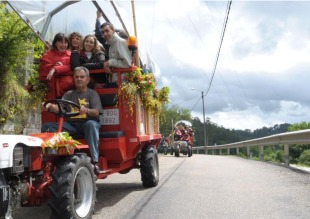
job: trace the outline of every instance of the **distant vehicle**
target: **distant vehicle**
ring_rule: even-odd
[[[172,144],[173,150],[176,157],[179,157],[181,152],[184,155],[188,155],[188,157],[191,157],[192,155],[192,149],[190,145],[189,145],[187,141],[174,141]]]

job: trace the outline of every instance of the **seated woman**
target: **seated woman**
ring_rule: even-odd
[[[52,44],[52,49],[43,54],[40,60],[39,72],[40,78],[45,77],[49,82],[55,74],[60,74],[70,72],[70,59],[71,51],[67,50],[68,46],[68,38],[62,33],[57,33],[54,38]],[[68,90],[74,88],[74,84],[73,77],[69,75],[59,78],[59,88],[58,95],[62,95]],[[50,81],[49,84],[51,86]]]
[[[69,49],[71,52],[75,50],[79,51],[81,48],[83,40],[83,38],[81,34],[77,32],[72,32],[69,36]]]
[[[100,48],[97,41],[96,37],[93,35],[87,35],[84,39],[82,46],[82,48],[79,52],[77,51],[73,51],[70,58],[70,64],[71,70],[74,70],[76,67],[81,66],[85,67],[90,70],[99,69],[103,69],[103,64],[105,60],[105,55],[103,51]]]

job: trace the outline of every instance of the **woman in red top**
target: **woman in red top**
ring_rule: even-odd
[[[67,50],[68,46],[68,39],[63,33],[59,33],[55,35],[52,45],[52,50],[48,51],[49,52],[44,53],[40,60],[40,65],[39,69],[40,77],[46,77],[47,80],[51,80],[54,75],[64,73],[70,72],[70,58],[71,52]],[[64,76],[59,79],[59,94],[62,95],[68,90],[74,88],[74,82],[72,76]]]

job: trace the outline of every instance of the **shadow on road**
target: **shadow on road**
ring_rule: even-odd
[[[98,190],[96,194],[97,194],[97,200],[95,208],[97,212],[98,211],[99,211],[106,207],[109,207],[114,205],[125,197],[129,194],[133,192],[138,191],[147,190],[148,188],[143,187],[141,182],[137,183],[103,183],[97,184]]]

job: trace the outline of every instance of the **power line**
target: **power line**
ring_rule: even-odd
[[[197,101],[190,111],[191,113],[192,111],[196,106],[200,100],[201,97],[199,97]]]
[[[211,79],[209,82],[209,85],[205,95],[204,95],[205,97],[208,93],[211,87],[212,83],[215,73],[217,66],[218,61],[224,37],[227,24],[228,20],[228,18],[232,2],[232,0],[230,0],[228,3],[226,13],[225,20],[223,26],[221,37],[220,43],[219,46],[218,51],[215,62],[212,74]]]

